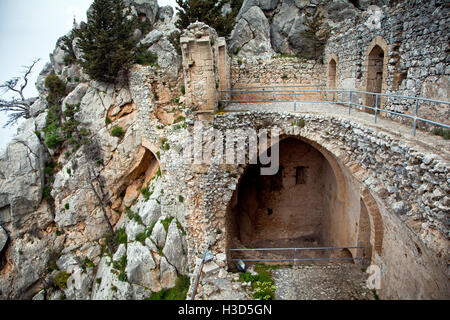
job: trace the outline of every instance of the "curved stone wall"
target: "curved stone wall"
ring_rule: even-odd
[[[352,190],[346,190],[346,194],[353,194],[353,204],[364,211],[363,202],[368,213],[371,232],[370,241],[374,249],[372,253],[372,263],[380,267],[382,274],[382,288],[380,292],[382,298],[437,298],[448,297],[448,287],[446,279],[446,263],[448,255],[448,233],[446,223],[448,215],[448,157],[444,154],[431,154],[418,145],[411,145],[387,133],[380,132],[351,121],[339,118],[308,114],[301,115],[260,112],[247,112],[216,116],[211,127],[220,130],[236,128],[269,128],[275,126],[281,129],[281,134],[297,137],[308,142],[321,151],[323,155],[339,166]],[[187,192],[195,197],[195,203],[188,204],[187,222],[190,263],[200,253],[207,241],[212,241],[214,252],[226,252],[227,246],[226,221],[227,210],[246,166],[225,164],[216,166],[192,165],[193,180],[192,189]],[[356,229],[356,220],[349,219],[345,225]],[[294,125],[301,118],[306,124],[302,128]],[[421,292],[417,292],[416,287],[421,288]]]

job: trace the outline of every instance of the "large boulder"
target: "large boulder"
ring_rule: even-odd
[[[35,127],[33,118],[26,122],[30,122],[23,131],[10,142],[4,151],[0,156],[0,208],[4,208],[9,206],[10,210],[4,212],[5,218],[2,211],[1,223],[12,222],[18,228],[22,217],[38,208],[42,198],[44,183],[44,174],[45,154],[44,149],[34,131]]]
[[[169,226],[167,236],[163,253],[171,265],[174,266],[179,274],[184,274],[186,266],[187,260],[187,246],[185,242],[186,241],[182,234],[181,230],[179,229],[175,219],[174,219]]]
[[[127,277],[130,283],[137,284],[149,288],[155,292],[161,290],[160,283],[160,277],[159,272],[156,268],[157,266],[148,247],[144,246],[140,242],[136,241],[128,244],[127,251],[127,265],[125,271],[127,273]]]
[[[261,9],[256,6],[252,6],[238,19],[236,25],[231,33],[229,50],[233,53],[246,56],[256,56],[265,57],[272,56],[274,53],[271,46],[270,37],[270,27],[269,22]]]
[[[326,24],[331,26],[344,20],[352,18],[359,11],[349,0],[334,0],[330,1],[322,0],[245,0],[236,18],[236,24],[231,36],[229,46],[231,53],[239,53],[244,56],[264,56],[273,54],[273,51],[286,54],[308,54],[312,46],[311,39],[310,41],[301,34],[307,28],[305,25],[305,17],[306,13],[311,14],[318,11],[324,14]]]
[[[35,86],[38,92],[41,99],[45,100],[45,98],[48,94],[48,91],[45,86],[45,81],[46,77],[54,72],[52,64],[48,62],[39,74],[36,81]]]
[[[0,226],[0,253],[1,253],[7,242],[8,238],[8,236],[5,230]]]
[[[145,17],[150,23],[151,24],[155,23],[159,9],[157,0],[125,0],[125,4],[126,4],[133,7],[138,15],[141,17]]]
[[[157,62],[158,66],[164,69],[170,77],[175,79],[178,75],[181,65],[181,57],[174,46],[170,39],[175,39],[181,32],[171,23],[167,24],[161,24],[149,33],[141,40],[141,44],[147,46],[149,51],[157,55]]]
[[[301,36],[299,36],[303,26],[302,22],[303,22],[300,12],[293,1],[283,1],[278,13],[274,15],[270,30],[272,42],[273,49],[278,52],[289,54],[293,53],[290,45],[289,36],[293,35],[296,36],[296,41],[301,40]],[[300,47],[304,45],[303,41],[297,44]],[[291,41],[291,43],[295,44],[295,41]]]

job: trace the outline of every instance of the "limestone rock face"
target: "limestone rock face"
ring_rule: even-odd
[[[357,13],[357,8],[347,0],[335,0],[331,1],[319,0],[315,1],[311,0],[245,0],[236,19],[236,24],[229,41],[229,47],[231,52],[239,52],[240,55],[249,57],[254,56],[264,56],[273,55],[274,52],[292,55],[304,53],[308,51],[312,45],[311,41],[304,37],[301,33],[307,28],[305,25],[305,17],[306,13],[311,14],[318,10],[325,16],[327,25],[332,26],[346,19],[353,18]]]
[[[5,230],[0,226],[0,253],[1,253],[6,244],[7,240],[8,240],[8,236]]]
[[[45,87],[45,78],[53,72],[54,72],[53,67],[51,63],[47,63],[39,74],[37,79],[35,85],[40,97],[45,100],[45,98],[48,93],[47,89]]]
[[[248,10],[242,14],[231,34],[230,46],[229,50],[243,55],[260,56],[269,56],[273,53],[270,42],[270,28],[268,20],[261,9],[257,6],[253,6]]]
[[[37,209],[41,201],[44,184],[44,177],[43,173],[44,169],[45,156],[44,149],[34,131],[34,120],[29,120],[30,125],[29,128],[13,139],[6,148],[5,152],[0,155],[0,208],[10,207],[10,210],[6,211],[2,210],[2,214],[0,218],[1,223],[13,222],[17,226],[23,216]]]
[[[166,288],[171,288],[175,286],[175,282],[177,278],[177,273],[175,268],[167,262],[167,258],[161,257],[160,268],[160,279],[161,287]]]
[[[165,246],[163,252],[169,263],[175,267],[178,273],[184,274],[187,260],[185,239],[182,236],[181,232],[178,228],[177,224],[174,219],[169,226]]]
[[[66,109],[68,104],[72,105],[76,105],[81,102],[82,99],[86,93],[88,89],[88,87],[87,83],[81,83],[63,100],[62,107],[62,109],[63,113]]]
[[[159,277],[159,273],[151,271],[156,268],[156,264],[149,249],[145,246],[138,242],[133,242],[128,245],[127,252],[127,266],[125,270],[126,271],[129,282],[150,288],[154,291],[160,291]]]
[[[171,38],[176,38],[180,34],[180,30],[176,28],[174,24],[171,22],[169,23],[160,23],[156,24],[156,27],[141,40],[141,44],[148,46],[148,51],[157,54],[158,59],[157,60],[158,66],[165,69],[168,75],[172,78],[176,78],[181,67],[181,57],[174,46],[173,42],[170,41]],[[168,16],[162,18],[168,20]]]
[[[153,231],[151,235],[151,238],[158,247],[164,247],[166,238],[166,232],[163,225],[159,220],[155,225]]]
[[[159,9],[157,0],[126,0],[124,4],[131,5],[135,9],[138,15],[145,15],[145,17],[152,25],[156,20],[156,18],[158,13],[158,9]]]
[[[47,103],[44,99],[40,98],[33,103],[33,104],[30,109],[30,115],[33,117],[37,117],[40,113],[44,112],[47,107]]]

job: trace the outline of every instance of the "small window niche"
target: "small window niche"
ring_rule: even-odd
[[[299,166],[297,167],[296,168],[296,185],[302,184],[306,184],[307,178],[307,169],[308,167],[303,166]]]

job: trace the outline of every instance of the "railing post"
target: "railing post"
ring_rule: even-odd
[[[364,265],[364,259],[365,249],[366,248],[362,247],[362,251],[361,264]]]
[[[349,98],[349,115],[351,113],[351,109],[352,97],[352,92],[350,89]]]
[[[320,95],[319,91],[320,87],[318,83],[317,88],[317,101],[320,101]]]
[[[294,266],[296,266],[296,248],[294,248]]]
[[[294,113],[296,110],[296,93],[294,90]]]
[[[416,99],[414,115],[414,121],[413,132],[413,136],[417,135],[416,134],[416,128],[418,112],[418,107],[419,101],[420,100]]]
[[[374,120],[375,124],[377,122],[377,118],[378,104],[378,96],[376,93],[375,98],[376,96],[375,111],[375,116]]]

